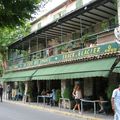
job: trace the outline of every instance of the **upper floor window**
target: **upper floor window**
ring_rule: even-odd
[[[38,29],[42,28],[41,27],[41,23],[42,22],[38,23]]]
[[[65,15],[66,11],[67,10],[64,10],[58,13],[53,16],[55,21],[57,19],[58,19],[64,15]]]

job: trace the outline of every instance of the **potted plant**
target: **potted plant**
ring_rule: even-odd
[[[61,99],[61,91],[62,90],[58,89],[56,91],[56,100],[55,100],[58,105],[59,102],[60,97]]]
[[[105,20],[101,22],[101,30],[107,30],[109,26],[109,22],[106,20]]]
[[[70,104],[69,105],[69,101],[67,101],[70,100],[70,102],[72,98],[72,92],[70,87],[68,87],[66,88],[65,89],[63,93],[63,98],[67,99],[69,99],[68,100],[65,100],[64,100],[63,104],[65,105],[62,105],[66,108],[70,108],[71,107],[71,101]]]

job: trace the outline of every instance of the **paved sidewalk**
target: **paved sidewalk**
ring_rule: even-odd
[[[93,112],[88,112],[90,113],[86,112],[82,113],[84,114],[79,114],[78,112],[74,112],[71,110],[61,108],[61,109],[58,107],[52,107],[48,105],[43,106],[45,105],[41,104],[33,103],[28,104],[30,103],[26,103],[19,101],[11,101],[5,100],[5,102],[9,102],[8,103],[20,105],[28,107],[39,110],[45,110],[50,112],[54,112],[60,114],[62,114],[74,117],[80,118],[84,120],[113,120],[113,116],[111,115],[104,115],[96,114],[96,116],[94,116]]]

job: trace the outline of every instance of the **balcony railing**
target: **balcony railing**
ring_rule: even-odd
[[[81,40],[83,39],[75,39],[77,40],[72,40],[68,42],[63,43],[55,46],[40,50],[40,51],[33,52],[29,54],[29,53],[26,55],[17,56],[17,58],[13,59],[9,59],[8,64],[9,62],[9,66],[14,65],[12,64],[16,65],[15,64],[23,63],[28,61],[32,61],[36,59],[41,59],[56,55],[72,51],[79,49],[81,49],[87,47],[86,45],[85,47],[85,43]],[[94,37],[88,40],[90,40],[90,41],[94,40],[95,41],[97,40],[97,36],[94,35]],[[87,40],[89,38],[88,36]]]

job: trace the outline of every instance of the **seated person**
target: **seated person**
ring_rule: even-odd
[[[104,100],[102,96],[99,96],[99,102],[100,110],[98,112],[100,113],[104,111],[104,109],[103,104],[105,104],[101,101],[105,101]]]
[[[46,95],[48,96],[52,93],[51,92],[48,88],[46,91]]]
[[[98,113],[104,113],[105,111],[106,102],[103,96],[99,96],[99,101],[100,111],[99,109]]]
[[[46,92],[44,88],[43,91],[42,90],[41,95],[46,95]]]

